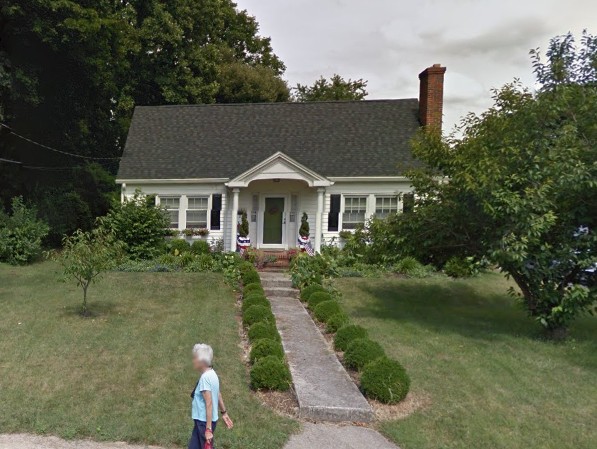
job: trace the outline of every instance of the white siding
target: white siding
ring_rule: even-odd
[[[339,194],[343,196],[368,196],[367,207],[367,214],[369,218],[375,211],[375,196],[382,196],[399,195],[411,192],[412,188],[408,181],[355,182],[336,182],[333,186],[326,188],[324,203],[324,212],[322,220],[323,238],[323,242],[330,244],[333,241],[338,244],[339,232],[332,232],[328,231],[328,214],[330,210],[330,195],[335,194]],[[339,221],[339,230],[342,230],[342,214],[344,202],[342,197]],[[402,201],[400,198],[398,206],[400,211],[402,208]]]
[[[182,230],[186,228],[186,220],[187,198],[195,196],[210,196],[213,194],[222,194],[222,206],[220,230],[210,230],[207,240],[212,241],[220,239],[224,237],[225,227],[225,212],[227,205],[226,196],[227,190],[223,184],[182,184],[178,183],[166,184],[131,184],[127,183],[124,196],[128,198],[132,197],[136,190],[140,190],[143,194],[160,196],[180,196],[179,223],[179,229]],[[208,220],[210,214],[208,210]]]
[[[295,248],[302,212],[308,213],[312,239],[314,242],[317,231],[322,233],[322,242],[329,243],[334,240],[338,242],[339,232],[328,232],[328,214],[330,210],[330,195],[335,194],[342,195],[339,229],[342,230],[342,210],[344,203],[344,196],[356,195],[367,196],[367,217],[375,213],[375,196],[399,196],[412,190],[409,181],[339,181],[325,189],[321,231],[316,228],[317,196],[317,188],[308,187],[306,183],[301,181],[283,179],[278,182],[271,180],[260,180],[251,182],[247,188],[241,188],[239,196],[239,209],[245,209],[248,214],[252,245],[259,246],[259,227],[262,223],[263,205],[263,198],[268,195],[279,195],[286,197],[286,222],[285,247]],[[232,192],[222,183],[201,184],[197,183],[172,183],[170,184],[126,184],[125,196],[131,197],[137,188],[146,194],[154,194],[158,196],[181,196],[181,203],[179,217],[179,227],[182,231],[186,226],[186,206],[188,197],[216,194],[222,194],[221,230],[211,230],[208,239],[213,240],[223,238],[227,249],[231,247],[231,231],[236,222],[228,207],[232,199]],[[292,194],[298,197],[298,204],[295,223],[290,223],[290,201]],[[251,214],[253,203],[253,195],[259,195],[259,211],[256,222],[251,222]],[[402,199],[397,206],[402,210]]]

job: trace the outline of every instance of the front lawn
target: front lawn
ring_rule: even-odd
[[[58,266],[50,262],[24,267],[0,266],[0,432],[29,432],[53,434],[68,438],[90,437],[99,440],[121,440],[172,446],[186,446],[191,428],[189,395],[196,382],[196,375],[190,368],[189,359],[192,345],[200,340],[212,344],[215,352],[215,366],[220,376],[229,411],[235,422],[234,431],[219,429],[216,434],[220,448],[242,448],[279,449],[297,425],[261,406],[249,391],[247,371],[242,363],[234,296],[218,274],[150,273],[111,273],[99,284],[89,289],[90,308],[98,314],[93,318],[81,318],[77,313],[82,291],[73,285],[56,282]]]
[[[508,284],[498,273],[490,273],[468,280],[452,280],[440,277],[424,279],[343,279],[336,282],[343,294],[342,304],[355,322],[368,328],[371,337],[382,344],[389,355],[404,364],[412,379],[411,393],[428,400],[428,406],[403,420],[383,423],[380,429],[403,449],[464,449],[481,448],[504,449],[593,449],[597,441],[595,422],[597,413],[597,319],[585,317],[574,324],[569,341],[560,344],[539,340],[537,327],[505,292]]]

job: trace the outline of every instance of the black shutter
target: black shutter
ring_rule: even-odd
[[[213,194],[212,197],[211,221],[211,230],[220,230],[221,213],[222,205],[222,194]]]
[[[330,211],[328,215],[328,231],[339,231],[339,215],[340,211],[341,195],[337,194],[331,194],[330,197]]]
[[[403,195],[403,213],[409,213],[413,211],[415,203],[414,194],[410,193],[408,193]]]

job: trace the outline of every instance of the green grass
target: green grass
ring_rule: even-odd
[[[403,420],[382,423],[379,429],[404,449],[464,449],[481,448],[504,449],[593,449],[597,441],[595,421],[597,414],[597,319],[589,317],[581,318],[572,327],[570,340],[563,343],[554,343],[542,340],[537,327],[505,292],[509,284],[498,273],[490,273],[468,280],[453,280],[441,277],[422,279],[343,279],[336,282],[343,294],[342,304],[354,321],[368,329],[371,338],[381,343],[389,356],[403,363],[412,378],[411,393],[429,399],[429,405]]]
[[[56,282],[58,266],[50,262],[21,268],[0,265],[0,432],[29,432],[53,434],[67,438],[89,437],[99,440],[121,440],[171,446],[186,446],[191,429],[189,396],[197,378],[190,365],[191,347],[200,340],[214,345],[215,367],[219,374],[228,409],[235,422],[234,430],[218,429],[216,436],[219,448],[279,449],[297,427],[293,421],[282,418],[262,406],[249,392],[247,371],[242,363],[234,295],[217,274],[153,273],[110,273],[97,285],[90,286],[89,295],[94,318],[82,318],[77,313],[82,292],[73,285]]]

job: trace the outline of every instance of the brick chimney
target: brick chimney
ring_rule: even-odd
[[[433,66],[426,69],[419,74],[420,84],[419,107],[419,118],[422,126],[439,130],[441,133],[443,112],[443,103],[444,75],[447,69],[439,64],[434,64]]]

